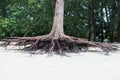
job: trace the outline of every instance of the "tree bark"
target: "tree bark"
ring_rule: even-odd
[[[118,11],[118,36],[117,39],[119,43],[120,41],[120,15]],[[118,0],[117,1],[117,9],[119,12],[120,8],[120,1]]]
[[[111,17],[111,42],[114,42],[115,40],[115,21],[116,11],[117,7],[115,1],[111,7],[112,7],[112,10],[111,14],[112,12]]]
[[[89,31],[90,29],[88,36],[88,41],[91,41],[92,39],[91,40],[92,36],[92,31],[91,27],[90,18],[88,22],[89,27]]]
[[[64,16],[64,0],[56,0],[55,11],[54,15],[56,15],[54,17],[52,29],[50,33],[55,39],[57,39],[63,36],[64,34],[63,24]]]
[[[120,18],[119,16],[118,23],[118,42],[120,42]]]
[[[91,5],[92,12],[91,10],[92,14],[92,17],[91,24],[93,28],[93,41],[96,41],[96,26],[97,26],[96,24],[95,13],[94,11],[95,9],[93,0],[91,3],[92,7]]]
[[[93,20],[92,24],[94,28],[94,41],[96,41],[96,23],[94,17]]]

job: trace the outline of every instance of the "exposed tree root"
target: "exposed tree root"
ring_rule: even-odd
[[[34,51],[39,50],[44,51],[50,55],[52,55],[53,51],[54,52],[57,54],[61,55],[65,55],[65,52],[69,53],[72,52],[78,52],[86,50],[88,50],[88,47],[97,47],[101,48],[104,52],[106,52],[107,55],[108,53],[109,52],[117,49],[118,46],[110,44],[101,43],[97,42],[91,42],[84,39],[67,36],[65,36],[55,39],[55,38],[48,35],[44,35],[46,36],[29,37],[13,37],[13,38],[11,37],[3,40],[6,42],[2,44],[1,45],[5,47],[9,45],[10,45],[11,42],[16,42],[16,44],[14,45],[19,46],[24,46],[23,50]]]

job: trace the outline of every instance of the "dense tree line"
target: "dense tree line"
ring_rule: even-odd
[[[64,22],[65,34],[72,36],[80,37],[85,38],[91,41],[110,42],[120,42],[120,1],[118,0],[65,0],[65,5]],[[34,36],[46,34],[50,32],[52,25],[53,22],[54,8],[55,1],[53,0],[0,0],[0,36],[1,38],[17,36]]]

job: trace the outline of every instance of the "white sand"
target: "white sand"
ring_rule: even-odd
[[[24,52],[13,50],[4,50],[4,49],[0,47],[0,80],[120,80],[120,51],[112,52],[110,53],[113,53],[108,56],[107,56],[100,54],[102,52],[83,52],[81,53],[76,55],[72,54],[71,57],[63,57],[56,55],[55,55],[51,57],[47,57],[47,55],[37,55],[29,56],[31,55]]]

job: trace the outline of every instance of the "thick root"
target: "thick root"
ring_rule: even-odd
[[[65,36],[55,39],[53,39],[55,38],[47,35],[44,36],[30,37],[16,37],[4,39],[6,41],[3,45],[2,43],[2,46],[6,46],[10,45],[11,42],[16,42],[16,44],[14,45],[19,46],[24,46],[23,50],[35,51],[38,50],[44,51],[48,53],[50,54],[48,55],[52,55],[53,51],[54,52],[57,54],[61,55],[65,55],[65,52],[70,53],[70,52],[74,52],[76,53],[82,51],[87,51],[88,49],[88,47],[98,47],[100,48],[108,54],[108,52],[118,49],[116,48],[119,47],[111,44],[108,44],[96,42],[91,42],[84,39],[67,36]]]

